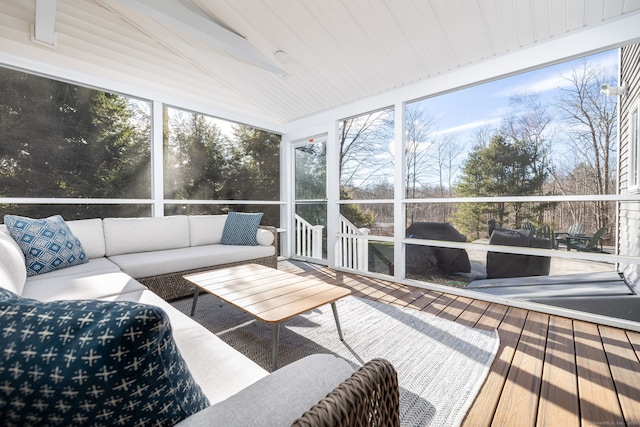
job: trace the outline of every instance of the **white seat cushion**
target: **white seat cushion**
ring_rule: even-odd
[[[223,264],[232,263],[271,256],[275,254],[275,246],[241,246],[219,245],[200,246],[160,251],[136,253],[112,256],[108,258],[119,266],[123,271],[135,278],[141,278]]]
[[[112,272],[118,272],[121,270],[117,265],[106,258],[102,257],[100,258],[90,259],[88,263],[83,264],[49,272],[40,275],[32,276],[27,279],[27,282],[34,282],[40,280],[46,280],[57,277],[63,277],[79,275],[89,275]]]
[[[91,273],[45,278],[40,280],[26,282],[22,296],[43,301],[66,300],[97,299],[128,292],[146,290],[146,287],[134,279],[124,273],[118,272]]]
[[[149,290],[135,292],[104,298],[106,300],[122,300],[133,301],[160,306],[169,316],[175,341],[194,378],[212,404],[219,402],[231,396],[262,378],[267,376],[268,372],[241,353],[233,348],[202,326],[172,306]]]
[[[243,390],[230,398],[195,413],[188,418],[177,424],[177,427],[206,427],[214,425],[229,426],[250,426],[254,427],[273,426],[288,426],[293,424],[296,420],[353,374],[353,369],[347,361],[336,356],[328,354],[312,354],[281,368]],[[277,390],[286,390],[286,399],[281,394]]]

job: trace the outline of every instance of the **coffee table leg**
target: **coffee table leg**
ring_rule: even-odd
[[[191,312],[191,316],[193,316],[195,311],[196,306],[198,297],[200,292],[197,286],[194,285],[194,294],[193,299]]]
[[[344,341],[340,323],[336,304],[334,301],[331,305],[339,336],[340,340]]]
[[[277,370],[278,366],[278,362],[277,361],[278,357],[279,343],[279,334],[280,330],[279,328],[280,324],[276,322],[273,326],[273,334],[272,357],[272,371],[273,371]]]

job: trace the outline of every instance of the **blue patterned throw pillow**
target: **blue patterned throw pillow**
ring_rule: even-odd
[[[4,426],[45,425],[68,426],[170,426],[207,407],[209,402],[193,378],[174,341],[170,324],[166,313],[158,307],[126,301],[56,301],[47,303],[20,297],[0,288],[0,334],[2,341],[0,372],[0,423]]]
[[[4,215],[4,222],[10,234],[22,250],[25,256],[28,277],[88,262],[88,259],[79,239],[75,237],[62,217],[58,215],[43,219],[35,219],[13,215]]]
[[[222,235],[221,242],[224,245],[233,245],[254,246],[258,245],[256,236],[263,213],[246,213],[230,212],[227,216]]]

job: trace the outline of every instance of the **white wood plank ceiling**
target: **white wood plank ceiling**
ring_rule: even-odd
[[[35,45],[30,36],[35,16],[36,0],[0,0],[0,62],[4,53],[26,57],[60,67],[69,67],[102,79],[114,80],[179,99],[188,99],[195,104],[211,106],[211,111],[223,111],[229,117],[244,117],[255,122],[284,127],[288,122],[356,100],[387,91],[569,33],[591,27],[628,14],[640,13],[640,0],[210,0],[158,0],[172,7],[186,8],[214,21],[244,38],[259,57],[281,69],[288,76],[246,63],[207,38],[200,37],[177,24],[153,16],[143,7],[154,7],[156,0],[44,0],[56,2],[55,27],[57,42],[54,49]],[[280,49],[288,54],[291,62],[281,64],[272,54]]]

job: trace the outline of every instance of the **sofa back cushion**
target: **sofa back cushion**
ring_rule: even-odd
[[[0,419],[9,425],[88,425],[94,423],[104,425],[150,426],[155,425],[170,426],[207,407],[209,402],[190,372],[175,343],[168,315],[160,307],[124,301],[117,302],[94,300],[57,301],[47,303],[18,296],[0,288],[0,328],[3,332],[3,347],[11,350],[3,355],[3,364],[7,369],[0,369]]]
[[[222,235],[227,217],[227,215],[195,215],[193,216],[189,216],[190,244],[192,246],[198,246],[221,243]]]
[[[103,221],[106,255],[110,256],[123,254],[182,248],[189,246],[189,222],[187,216],[170,216],[168,217],[136,218],[105,218]]]
[[[5,226],[2,224],[0,231],[0,287],[8,290],[16,294],[21,295],[23,291],[25,282],[27,277],[25,260],[23,252],[15,241],[8,233]]]
[[[73,233],[81,242],[86,254],[89,259],[100,258],[105,256],[105,242],[102,219],[98,218],[90,219],[67,221],[67,224]]]

